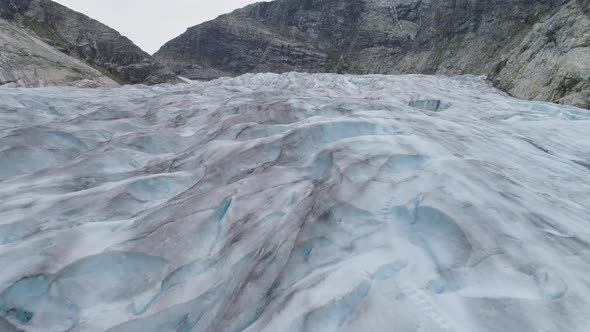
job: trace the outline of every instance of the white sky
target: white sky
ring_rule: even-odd
[[[184,32],[187,28],[212,19],[218,16],[259,0],[53,0],[72,9],[85,14],[111,27],[130,39],[144,50],[151,54],[155,52],[166,42]]]

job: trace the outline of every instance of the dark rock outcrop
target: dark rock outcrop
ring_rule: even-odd
[[[227,75],[237,75],[249,72],[284,72],[288,71],[397,74],[410,73],[439,74],[468,74],[486,75],[500,88],[518,97],[536,100],[550,101],[590,108],[590,7],[590,2],[583,0],[279,0],[254,4],[189,29],[183,34],[167,43],[154,56],[180,75],[195,79],[206,79]]]
[[[1,0],[0,5],[0,13],[4,53],[0,55],[2,63],[0,67],[0,83],[14,82],[20,86],[55,85],[69,84],[81,80],[91,80],[98,86],[115,82],[122,84],[156,84],[180,81],[177,76],[118,32],[97,21],[49,0]],[[31,51],[29,45],[38,45],[42,42],[48,53],[38,49]],[[55,51],[63,53],[59,61],[55,60]],[[77,60],[82,63],[74,65],[75,69],[69,67]],[[26,56],[28,52],[38,56],[35,57]],[[97,78],[100,74],[109,78]],[[51,61],[44,62],[45,57]]]

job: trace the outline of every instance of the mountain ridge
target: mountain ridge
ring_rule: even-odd
[[[4,57],[0,77],[0,83],[22,86],[63,85],[78,85],[82,82],[91,81],[90,86],[97,86],[117,84],[145,84],[176,83],[180,82],[179,78],[128,39],[109,27],[81,13],[76,12],[58,3],[48,0],[5,0],[0,6],[0,16],[4,21],[2,25],[4,40],[3,47],[11,54]],[[45,44],[63,54],[74,59],[64,60],[60,62],[50,61],[54,57],[43,52],[37,54],[42,60],[28,58],[22,55],[23,52],[27,53],[32,45]],[[88,67],[82,68],[75,64],[76,60],[82,61]]]
[[[234,76],[249,72],[283,72],[294,71],[363,74],[402,74],[411,73],[451,75],[464,74],[486,75],[501,89],[519,98],[553,102],[586,108],[590,108],[590,33],[590,4],[579,0],[547,0],[543,1],[509,0],[488,1],[478,0],[455,0],[451,1],[413,0],[390,1],[380,0],[308,0],[304,1],[279,0],[253,4],[193,27],[163,46],[154,56],[177,74],[194,79],[210,79],[222,76]]]

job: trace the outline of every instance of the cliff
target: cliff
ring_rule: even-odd
[[[372,73],[389,74],[421,73],[426,74],[467,74],[486,75],[501,89],[520,98],[547,101],[590,108],[590,2],[579,0],[548,0],[540,1],[518,0],[310,0],[279,0],[254,4],[189,29],[183,34],[167,43],[154,56],[180,75],[195,79],[209,79],[226,75],[232,76],[250,72],[282,72],[293,71],[368,74]]]
[[[0,84],[22,86],[67,85],[91,85],[134,84],[138,83],[153,84],[179,82],[175,74],[156,61],[148,54],[116,31],[97,21],[49,0],[3,0],[0,4],[0,45],[2,49],[0,56]]]

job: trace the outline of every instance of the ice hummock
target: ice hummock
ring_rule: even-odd
[[[585,332],[590,324],[590,113],[581,109],[513,99],[490,87],[482,78],[472,77],[312,75],[291,73],[250,75],[175,86],[132,86],[102,89],[49,88],[0,90],[0,315],[2,331],[109,331],[113,332],[218,331],[476,331]]]

